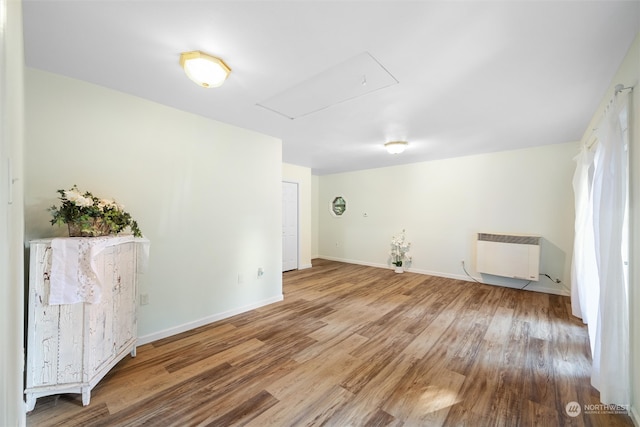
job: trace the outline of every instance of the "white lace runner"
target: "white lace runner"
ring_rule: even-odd
[[[130,235],[123,236],[86,237],[72,238],[54,238],[51,243],[52,253],[49,305],[70,304],[85,302],[90,303],[99,303],[101,296],[101,287],[102,279],[98,273],[96,258],[107,247],[134,241],[134,237]]]

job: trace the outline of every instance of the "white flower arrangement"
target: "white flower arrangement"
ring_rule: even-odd
[[[59,207],[55,205],[48,209],[52,215],[51,224],[68,224],[70,235],[79,236],[96,236],[112,234],[117,234],[129,228],[134,236],[141,237],[142,235],[137,223],[128,212],[124,211],[124,206],[110,199],[99,198],[88,192],[81,192],[75,184],[70,190],[57,190],[61,204]]]
[[[404,228],[401,233],[397,235],[392,237],[391,244],[391,249],[390,253],[391,263],[397,267],[401,267],[404,261],[411,262],[412,258],[409,252],[411,243],[406,241]]]

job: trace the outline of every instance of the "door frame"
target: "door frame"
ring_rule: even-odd
[[[282,179],[282,184],[294,184],[296,187],[296,266],[295,271],[300,269],[300,208],[300,182],[292,180],[286,180]],[[292,271],[291,269],[287,271]],[[284,212],[281,214],[284,215]]]

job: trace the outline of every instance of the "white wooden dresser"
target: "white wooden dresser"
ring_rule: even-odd
[[[91,389],[123,358],[128,354],[135,358],[137,333],[136,311],[138,256],[139,244],[132,237],[78,238],[81,239],[104,239],[100,252],[81,262],[90,262],[92,270],[99,279],[100,291],[99,301],[64,304],[50,304],[52,264],[52,239],[35,240],[30,242],[29,296],[27,335],[26,387],[25,392],[28,412],[34,409],[37,397],[65,393],[81,393],[83,405],[89,405]]]

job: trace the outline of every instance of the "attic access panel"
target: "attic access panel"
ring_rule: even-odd
[[[330,107],[337,104],[398,83],[397,79],[392,75],[371,55],[367,51],[332,67],[268,99],[257,104],[262,107],[284,116],[292,120]]]

